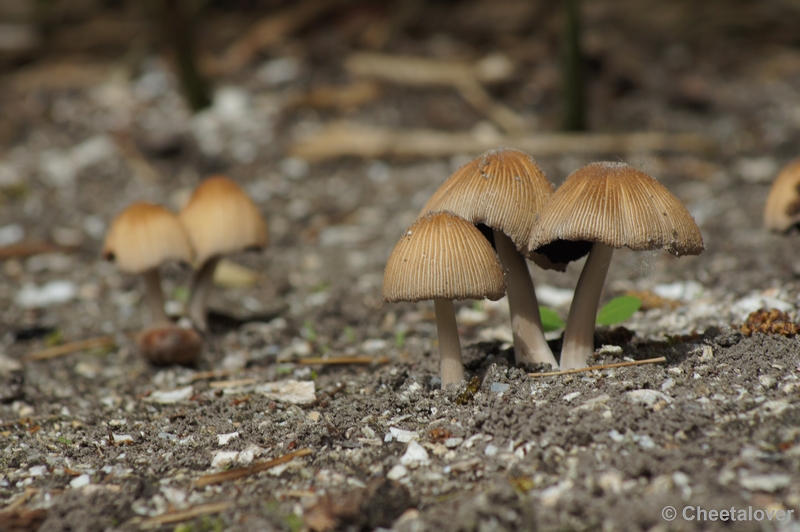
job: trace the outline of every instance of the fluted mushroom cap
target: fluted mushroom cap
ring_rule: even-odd
[[[505,277],[496,254],[489,243],[473,224],[449,212],[435,212],[421,217],[407,229],[393,250],[386,265],[383,286],[383,299],[388,302],[430,300],[436,298],[454,300],[487,298],[491,300],[501,299],[505,292]]]
[[[236,183],[224,176],[213,176],[203,181],[194,191],[189,201],[179,214],[180,221],[186,229],[196,254],[196,261],[201,264],[211,257],[240,251],[253,248],[258,249],[266,247],[268,240],[267,226],[254,202],[250,198]]]
[[[449,211],[475,224],[482,224],[507,234],[519,249],[526,250],[530,234],[538,215],[553,193],[554,187],[532,157],[521,151],[509,148],[502,148],[491,150],[465,164],[449,177],[422,208],[420,216],[437,211]]]
[[[763,218],[764,227],[775,232],[786,232],[793,227],[800,224],[800,159],[788,163],[777,176],[770,190],[765,206]]]
[[[114,220],[106,235],[102,253],[104,259],[116,262],[120,270],[127,273],[137,274],[156,267],[169,260],[176,260],[191,263],[193,256],[188,237],[185,230],[174,213],[164,207],[142,202],[136,202],[124,209]]]
[[[704,248],[702,236],[695,222],[682,203],[654,178],[623,163],[601,162],[587,165],[573,172],[555,192],[541,214],[540,223],[533,229],[528,248],[547,254],[547,245],[558,246],[564,241],[579,242],[601,242],[614,248],[628,247],[634,250],[665,249],[676,256],[700,254]]]

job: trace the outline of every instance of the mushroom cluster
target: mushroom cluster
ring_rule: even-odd
[[[197,357],[203,344],[196,330],[174,325],[164,310],[164,298],[161,286],[159,267],[172,259],[197,267],[192,279],[188,309],[189,317],[194,327],[201,332],[207,332],[206,300],[217,264],[222,255],[248,249],[264,249],[268,241],[267,227],[255,204],[236,183],[224,176],[213,176],[202,182],[194,191],[189,201],[177,215],[164,207],[141,202],[132,203],[116,217],[107,233],[102,253],[104,259],[116,262],[122,272],[134,274],[142,274],[145,282],[145,297],[151,316],[151,325],[138,335],[137,344],[142,355],[155,364],[191,364]]]
[[[569,313],[560,360],[561,370],[585,367],[594,347],[594,327],[603,284],[615,249],[625,247],[635,250],[665,249],[675,255],[699,254],[704,248],[700,230],[682,203],[654,178],[623,163],[596,162],[574,171],[556,191],[532,158],[519,150],[504,148],[487,152],[463,166],[445,181],[424,206],[416,222],[403,235],[390,256],[384,276],[383,297],[388,302],[434,299],[440,348],[442,386],[464,379],[452,300],[470,298],[500,299],[507,283],[516,363],[546,363],[559,367],[544,337],[538,304],[526,257],[543,268],[564,271],[568,263],[588,255]]]

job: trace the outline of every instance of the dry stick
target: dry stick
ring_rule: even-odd
[[[317,357],[305,358],[297,360],[297,364],[302,365],[335,365],[358,364],[384,364],[389,362],[389,357],[383,357],[377,358],[366,356],[342,356],[344,357],[325,358]]]
[[[141,523],[141,526],[153,526],[180,522],[204,515],[219,513],[229,508],[233,503],[229,501],[223,502],[212,503],[196,506],[187,510],[169,513],[147,519]]]
[[[23,493],[8,505],[3,511],[5,512],[9,512],[13,511],[22,506],[34,495],[40,491],[36,488],[26,488]]]
[[[233,469],[219,473],[207,475],[201,477],[195,481],[194,486],[198,488],[243,478],[288,462],[296,458],[306,456],[312,454],[311,449],[305,448],[287,454],[272,460],[255,464],[251,466]]]
[[[318,161],[347,156],[353,156],[371,159],[385,157],[441,157],[464,153],[481,153],[501,145],[516,148],[538,156],[559,155],[567,153],[602,154],[673,151],[694,153],[710,151],[714,144],[706,137],[689,133],[642,132],[621,134],[563,133],[516,135],[478,136],[468,133],[457,133],[420,129],[388,129],[350,122],[335,122],[295,143],[290,148],[290,155]]]
[[[36,361],[54,358],[77,351],[93,348],[110,346],[114,344],[114,337],[109,335],[69,343],[26,354],[21,359],[22,362]]]
[[[79,248],[76,246],[65,246],[54,244],[47,242],[29,242],[25,243],[20,243],[4,246],[0,246],[0,260],[12,258],[23,258],[35,255],[50,253],[60,253],[73,252]]]
[[[529,373],[528,377],[537,377],[554,376],[570,374],[590,371],[642,365],[648,364],[665,363],[666,361],[666,357],[658,357],[656,358],[618,363],[605,364],[561,371],[538,373]]]
[[[195,382],[199,380],[203,380],[224,377],[225,377],[230,375],[240,370],[219,370],[215,371],[211,371],[199,372],[191,377],[190,382]]]

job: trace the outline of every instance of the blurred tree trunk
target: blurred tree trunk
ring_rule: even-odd
[[[178,71],[178,75],[185,95],[193,111],[198,111],[209,106],[211,102],[207,86],[197,67],[194,42],[193,16],[187,12],[184,0],[163,0],[164,21],[164,30],[166,38],[173,50]]]
[[[563,128],[568,131],[581,131],[586,129],[586,87],[585,60],[581,46],[580,0],[564,0],[565,14],[563,37],[563,49],[562,82]]]

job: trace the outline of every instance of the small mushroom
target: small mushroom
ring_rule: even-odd
[[[175,214],[163,207],[141,202],[137,202],[124,209],[114,220],[106,236],[102,252],[103,259],[115,262],[121,271],[132,274],[142,274],[145,284],[145,299],[151,315],[151,326],[140,333],[137,342],[142,355],[155,364],[190,363],[197,357],[201,348],[200,338],[195,331],[179,327],[173,324],[164,310],[164,298],[161,286],[159,266],[167,261],[174,260],[190,263],[193,255],[186,232]]]
[[[777,176],[769,192],[764,211],[763,222],[765,228],[773,232],[784,233],[800,224],[800,160],[795,160],[786,165]]]
[[[497,255],[478,229],[469,222],[449,212],[435,212],[421,217],[407,229],[393,250],[386,265],[383,284],[383,299],[388,302],[434,300],[439,343],[442,387],[464,380],[464,371],[454,309],[453,300],[488,298],[492,300],[500,299],[505,291],[505,280]]]
[[[529,237],[538,215],[552,194],[554,187],[533,159],[522,151],[506,148],[489,151],[467,163],[450,176],[423,207],[420,216],[436,211],[447,210],[475,224],[482,224],[492,229],[494,242],[502,265],[507,269],[508,297],[516,359],[517,363],[544,363],[559,367],[544,336],[539,307],[532,279],[524,256],[519,250],[526,250]],[[564,269],[542,261],[541,255],[531,254],[531,259],[546,269]]]
[[[665,249],[676,256],[700,254],[704,248],[702,236],[698,227],[682,203],[654,178],[623,163],[603,162],[587,165],[573,172],[555,192],[541,214],[540,222],[534,229],[528,247],[546,255],[557,263],[579,258],[592,246],[578,282],[568,316],[560,362],[562,370],[585,367],[594,347],[594,329],[599,301],[614,249],[625,246],[634,250]]]
[[[192,280],[188,310],[189,317],[200,331],[207,331],[206,299],[213,280],[214,271],[222,255],[250,249],[264,249],[268,242],[268,232],[267,227],[256,205],[236,183],[224,176],[213,176],[203,181],[194,191],[191,197],[179,214],[179,218],[186,230],[195,253],[198,268]]]

